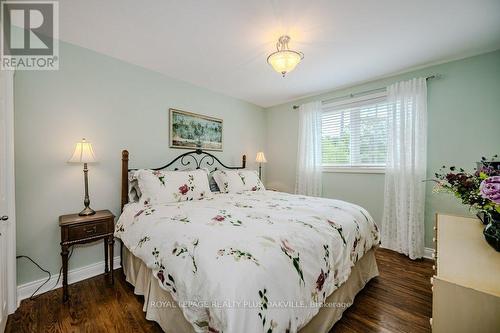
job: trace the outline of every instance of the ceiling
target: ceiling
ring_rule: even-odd
[[[265,107],[278,104],[305,96],[369,80],[417,66],[480,53],[500,48],[500,0],[345,0],[341,1],[297,0],[266,1],[262,0],[185,0],[181,1],[165,0],[138,1],[134,0],[60,0],[60,39],[194,84]],[[276,41],[282,33],[291,36],[290,48],[303,52],[305,57],[295,70],[284,78],[273,70],[266,62],[267,55],[275,50]]]

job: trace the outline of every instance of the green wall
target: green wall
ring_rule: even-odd
[[[83,48],[61,42],[60,47],[61,62],[59,72],[21,71],[15,74],[15,143],[17,226],[17,253],[31,256],[55,275],[60,269],[58,215],[80,211],[83,199],[82,167],[67,164],[75,142],[85,137],[94,144],[99,163],[90,166],[90,192],[93,209],[109,208],[118,216],[120,194],[120,150],[127,148],[131,154],[131,165],[137,167],[153,167],[177,155],[181,151],[168,148],[168,108],[172,107],[224,118],[224,152],[216,154],[229,163],[239,163],[241,154],[247,153],[250,167],[255,167],[253,159],[257,151],[264,150],[268,161],[264,169],[267,186],[294,192],[298,118],[291,105],[378,88],[400,80],[439,73],[442,78],[428,82],[429,133],[428,138],[428,175],[432,174],[442,164],[454,164],[472,168],[480,156],[500,153],[500,51],[435,66],[273,107],[265,110],[252,104],[216,93]],[[326,197],[338,198],[357,203],[367,208],[379,222],[382,217],[384,174],[324,173],[323,192]],[[467,210],[446,194],[432,194],[429,184],[426,199],[426,245],[431,246],[433,218],[436,211],[467,215]],[[103,260],[103,245],[78,247],[70,261],[70,270]],[[21,259],[18,263],[18,285],[45,277],[30,263]]]
[[[500,50],[486,54],[433,66],[399,75],[275,106],[267,109],[267,145],[268,163],[266,167],[268,186],[293,193],[295,183],[298,124],[297,111],[292,109],[292,105],[310,101],[336,97],[386,86],[397,81],[433,74],[440,74],[441,78],[428,81],[428,179],[442,165],[457,165],[472,169],[481,156],[491,156],[500,152]],[[357,203],[369,210],[377,221],[381,221],[383,210],[384,174],[323,173],[323,193],[325,197],[337,198]],[[440,212],[464,215],[469,214],[467,208],[462,206],[448,194],[432,194],[432,184],[428,182],[426,197],[426,246],[432,247],[434,216],[436,212]]]
[[[93,143],[99,163],[89,166],[89,179],[91,206],[95,209],[109,209],[119,216],[120,194],[121,149],[129,149],[131,156],[131,167],[150,167],[159,166],[183,151],[168,148],[168,111],[169,107],[215,116],[224,120],[224,152],[215,154],[229,164],[239,164],[243,153],[248,154],[249,167],[254,167],[254,155],[265,146],[265,114],[263,109],[252,104],[216,93],[73,45],[60,42],[60,71],[18,71],[15,76],[15,145],[17,225],[17,253],[30,256],[54,274],[58,274],[61,263],[60,257],[58,215],[77,212],[83,208],[83,174],[81,166],[67,164],[76,143],[84,136]],[[70,261],[70,270],[104,260],[102,243],[76,249]],[[18,285],[47,276],[30,263],[23,259],[18,261]]]

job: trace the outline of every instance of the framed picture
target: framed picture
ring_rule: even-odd
[[[222,151],[223,145],[223,120],[207,116],[184,111],[170,108],[169,110],[170,120],[170,148],[197,149]]]

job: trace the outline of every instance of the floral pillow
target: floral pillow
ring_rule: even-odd
[[[266,190],[263,184],[259,178],[257,172],[252,170],[219,170],[214,172],[213,176],[221,192],[228,193],[233,193],[245,191],[255,191]]]
[[[208,175],[206,170],[199,169],[191,171],[167,171],[139,170],[136,175],[139,189],[141,193],[141,199],[153,204],[160,203],[176,202],[194,200],[198,200],[212,197],[208,181]]]

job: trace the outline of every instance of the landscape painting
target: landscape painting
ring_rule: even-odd
[[[169,109],[170,117],[170,148],[177,148],[212,150],[222,151],[223,137],[223,121],[220,119],[175,109]]]

